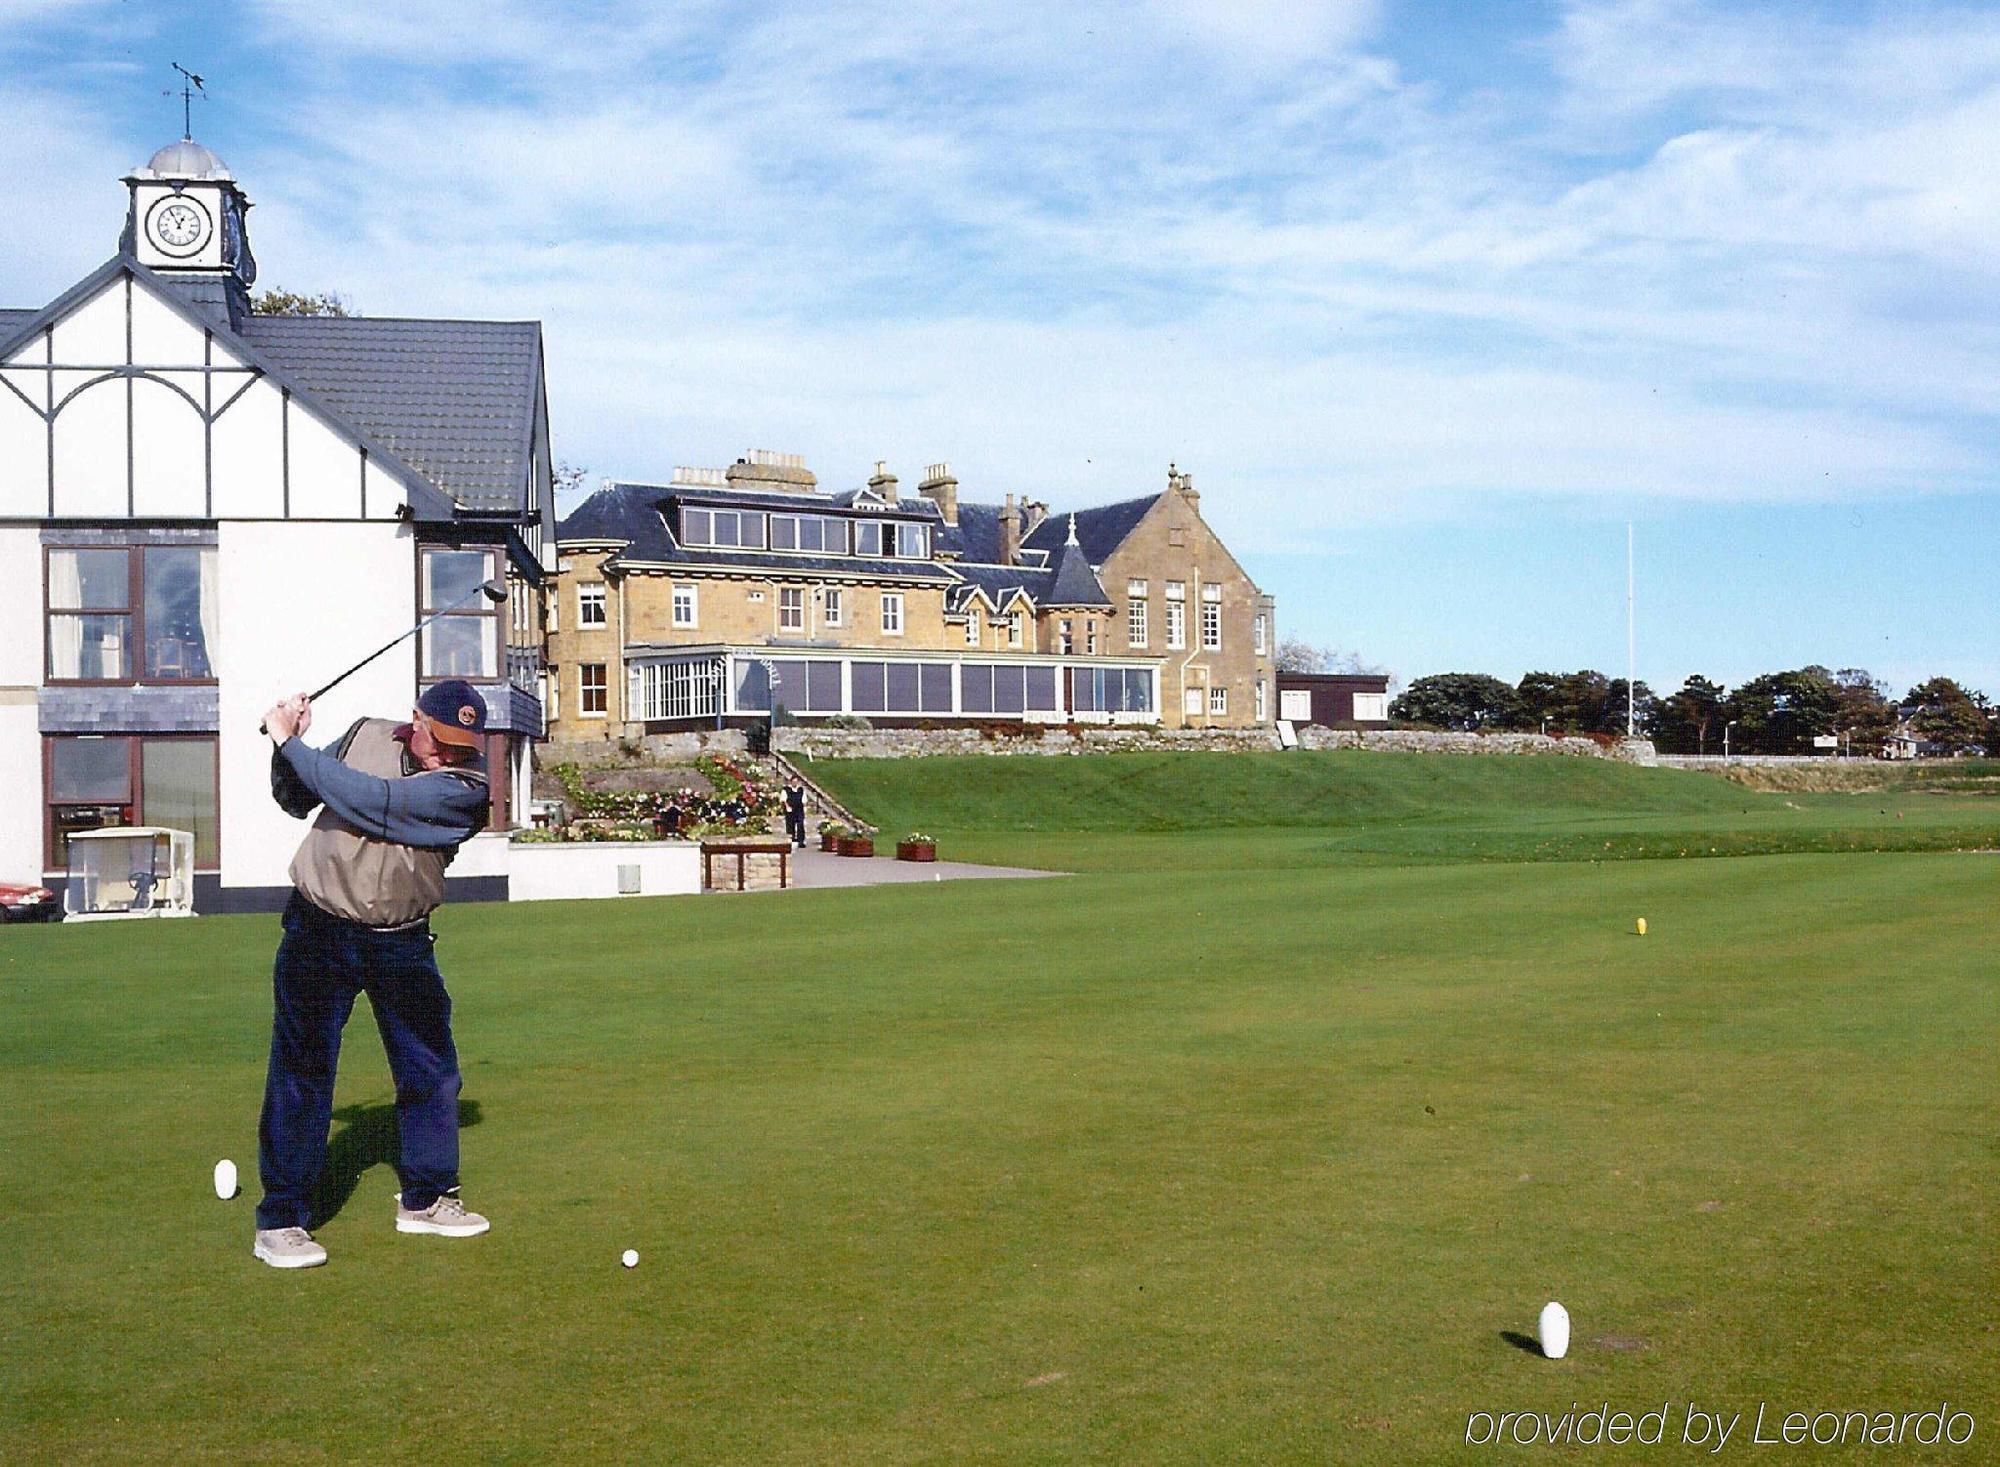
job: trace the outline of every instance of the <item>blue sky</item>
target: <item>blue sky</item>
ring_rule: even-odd
[[[1624,666],[1624,522],[1635,521],[1640,563],[1639,675],[1664,687],[1695,671],[1727,681],[1811,661],[1869,667],[1895,687],[1946,672],[2000,697],[2000,149],[2000,15],[1990,7],[1625,0],[1384,0],[683,4],[146,2],[0,0],[0,98],[11,120],[10,192],[32,206],[0,257],[0,305],[37,305],[110,253],[121,217],[117,177],[179,129],[169,59],[210,78],[194,126],[244,180],[265,284],[340,291],[364,313],[536,317],[546,322],[559,452],[594,475],[648,476],[765,447],[801,453],[830,486],[858,484],[880,457],[912,485],[927,462],[950,459],[968,497],[1026,493],[1068,506],[1156,491],[1171,460],[1195,473],[1208,515],[1279,604],[1285,631],[1361,653],[1407,679],[1430,671]]]

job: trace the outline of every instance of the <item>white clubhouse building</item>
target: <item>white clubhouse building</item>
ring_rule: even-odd
[[[131,208],[117,254],[44,307],[0,311],[0,627],[0,769],[0,881],[62,873],[69,832],[112,824],[170,825],[196,833],[196,904],[202,911],[269,910],[290,890],[285,870],[303,830],[273,804],[260,714],[278,695],[315,687],[484,578],[505,577],[514,593],[507,608],[476,601],[350,678],[316,708],[315,743],[365,714],[404,717],[426,681],[458,675],[480,686],[489,704],[496,831],[524,809],[531,742],[542,735],[539,587],[553,539],[550,455],[539,323],[252,315],[247,197],[208,148],[182,139],[125,179]],[[503,835],[474,840],[451,872],[458,895],[502,895],[506,884]]]

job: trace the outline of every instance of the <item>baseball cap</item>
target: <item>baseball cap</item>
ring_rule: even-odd
[[[442,743],[476,750],[486,729],[487,711],[483,698],[468,682],[449,678],[426,689],[419,698],[417,708],[426,718],[433,738]]]

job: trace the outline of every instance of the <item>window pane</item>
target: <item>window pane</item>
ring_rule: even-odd
[[[892,663],[887,667],[887,712],[911,713],[920,711],[917,665],[908,663]]]
[[[854,662],[852,666],[852,693],[854,710],[861,712],[880,712],[885,710],[886,700],[885,664],[878,662]]]
[[[879,523],[870,522],[854,525],[855,554],[870,556],[879,555],[881,551],[882,527]]]
[[[424,676],[430,678],[454,677],[476,679],[495,677],[497,619],[484,616],[447,616],[427,627],[424,634]]]
[[[160,679],[179,678],[204,679],[213,676],[208,641],[217,619],[215,550],[195,547],[146,549],[143,562],[147,677]]]
[[[921,703],[923,711],[929,713],[952,712],[951,669],[950,664],[922,664],[920,669]]]
[[[799,521],[796,517],[786,516],[773,516],[770,522],[771,548],[778,550],[793,550],[799,548]]]
[[[1128,711],[1141,712],[1151,712],[1151,674],[1140,671],[1127,671],[1126,676],[1126,705]]]
[[[808,709],[817,712],[839,712],[841,697],[840,664],[833,662],[813,662],[808,665]]]
[[[130,618],[124,615],[51,614],[49,618],[50,664],[52,679],[124,679],[127,675],[126,650]]]
[[[805,664],[797,660],[774,661],[771,666],[774,704],[793,711],[801,710],[805,705]]]
[[[764,712],[770,709],[771,686],[769,677],[763,665],[752,660],[737,663],[735,698],[737,708],[742,711]]]
[[[190,831],[195,835],[195,859],[198,866],[216,866],[218,859],[216,745],[211,739],[144,740],[141,750],[142,823]]]
[[[433,611],[473,595],[482,581],[489,577],[491,557],[484,551],[456,550],[427,550],[423,555],[426,609]]]
[[[129,604],[128,551],[121,549],[92,549],[88,550],[52,550],[49,556],[49,604],[52,609],[127,609]]]
[[[51,798],[56,801],[99,801],[123,803],[130,801],[128,742],[125,738],[64,738],[51,740]]]
[[[1055,674],[1055,668],[1042,667],[1026,669],[1026,705],[1029,710],[1040,711],[1053,711],[1057,708]]]
[[[683,509],[681,514],[682,528],[681,538],[684,544],[700,546],[712,543],[711,515],[709,511],[697,509]]]
[[[765,538],[765,516],[758,513],[744,512],[739,516],[742,546],[753,548],[764,548]]]
[[[717,511],[713,517],[713,543],[718,546],[733,547],[739,544],[739,531],[738,516],[733,512]]]
[[[1018,714],[1024,710],[1024,669],[1017,667],[998,667],[993,670],[994,712]]]
[[[820,522],[822,539],[821,547],[825,552],[835,554],[847,554],[849,550],[848,526],[846,522],[830,518],[822,518]]]
[[[962,665],[960,672],[960,710],[969,713],[991,712],[992,671],[990,667]]]

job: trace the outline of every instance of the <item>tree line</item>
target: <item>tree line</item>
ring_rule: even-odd
[[[1927,752],[1958,754],[2000,749],[2000,707],[1948,677],[1931,677],[1892,702],[1887,684],[1858,667],[1834,670],[1817,665],[1753,677],[1732,689],[1701,675],[1690,676],[1677,691],[1661,698],[1641,680],[1630,689],[1634,731],[1668,753],[1707,754],[1729,752],[1784,754],[1814,753],[1816,737],[1834,736],[1843,752],[1874,755],[1900,730],[1919,740]],[[1627,729],[1627,681],[1587,669],[1570,673],[1530,672],[1514,685],[1480,673],[1443,673],[1417,679],[1391,703],[1391,718],[1404,723],[1453,730],[1502,730],[1623,736]]]

